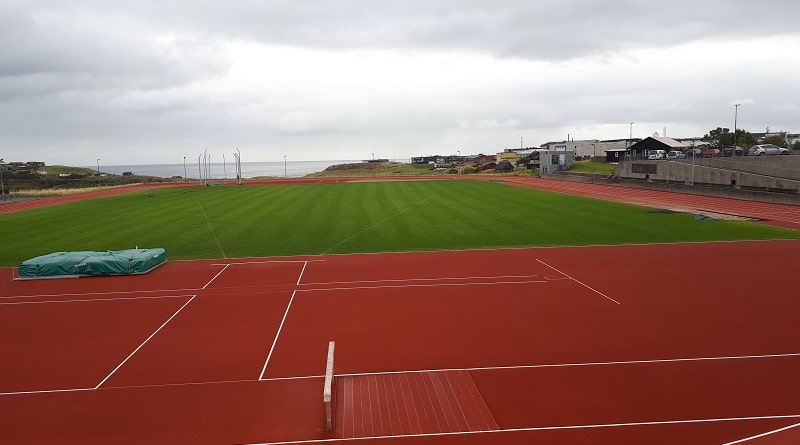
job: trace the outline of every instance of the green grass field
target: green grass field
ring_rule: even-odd
[[[363,252],[463,249],[478,248],[643,243],[788,238],[800,238],[800,232],[744,222],[720,221],[694,221],[691,215],[656,213],[646,208],[526,189],[492,181],[441,181],[355,182],[337,184],[205,187],[157,189],[0,215],[4,238],[0,264],[12,267],[29,258],[57,251],[82,250],[116,250],[137,247],[165,247],[169,259],[213,258]]]

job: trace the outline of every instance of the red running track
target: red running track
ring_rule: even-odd
[[[503,181],[515,185],[605,200],[659,208],[694,211],[708,211],[757,219],[766,224],[800,230],[800,206],[741,200],[643,189],[627,187],[536,178],[520,177],[506,177]]]
[[[296,441],[382,444],[589,443],[773,444],[796,440],[800,430],[800,345],[795,317],[800,308],[791,274],[751,269],[751,264],[776,264],[788,271],[800,268],[800,241],[754,242],[494,250],[170,262],[145,276],[10,282],[11,269],[0,270],[8,279],[0,281],[0,413],[0,428],[7,443],[166,443],[221,444]],[[327,433],[321,396],[327,341],[337,341],[338,413],[346,423]]]

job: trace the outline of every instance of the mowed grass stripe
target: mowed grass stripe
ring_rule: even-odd
[[[115,250],[136,247],[164,247],[170,259],[218,258],[223,250],[228,257],[266,256],[335,253],[459,249],[507,247],[615,244],[790,238],[800,238],[800,232],[744,222],[718,221],[695,222],[691,215],[655,213],[641,207],[553,193],[483,181],[451,181],[356,182],[335,184],[203,187],[143,191],[0,215],[4,244],[0,254],[0,264],[10,266],[32,257],[58,251],[83,250]]]

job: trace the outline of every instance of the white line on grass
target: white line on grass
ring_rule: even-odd
[[[432,196],[419,202],[404,209],[400,210],[394,214],[387,217],[382,220],[375,223],[368,227],[346,238],[320,253],[322,255],[326,254],[338,246],[347,242],[374,228],[387,222],[402,214],[407,212],[412,209],[421,205],[432,199]]]
[[[96,385],[94,389],[97,389],[101,386],[120,368],[152,338],[185,308],[188,304],[192,302],[197,295],[193,296],[183,305],[171,316],[157,329],[146,339],[132,352],[115,368],[99,383]]]
[[[198,202],[202,213],[210,231],[212,236],[216,243],[221,253],[223,258],[227,258],[227,257],[216,235],[205,211],[202,205],[202,203]]]
[[[581,285],[586,288],[611,301],[616,304],[620,305],[621,303],[614,299],[597,290],[578,280],[571,276],[548,264],[544,262],[539,259],[537,259],[538,262],[555,271],[563,275]]]
[[[297,291],[293,291],[293,292],[286,309],[268,354],[259,376],[259,380],[263,380],[263,378],[270,360],[273,353],[284,324],[287,317]]]

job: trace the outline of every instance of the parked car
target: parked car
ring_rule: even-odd
[[[686,150],[685,156],[688,158],[696,158],[703,157],[702,150],[697,148],[691,148]]]
[[[650,160],[654,160],[665,159],[665,154],[666,154],[664,150],[650,150],[648,153],[648,159]]]
[[[708,149],[703,152],[703,156],[706,158],[717,157],[721,156],[721,151],[718,149]]]
[[[744,151],[742,147],[738,147],[738,146],[734,148],[733,146],[724,147],[724,148],[722,152],[722,156],[726,157],[735,156],[744,156]]]
[[[749,149],[748,154],[753,156],[770,155],[789,154],[788,149],[779,147],[775,145],[771,144],[761,144],[759,145],[755,145]]]
[[[673,151],[669,151],[666,155],[666,159],[668,160],[681,159],[686,157],[686,156],[682,151],[678,150],[671,150]]]

